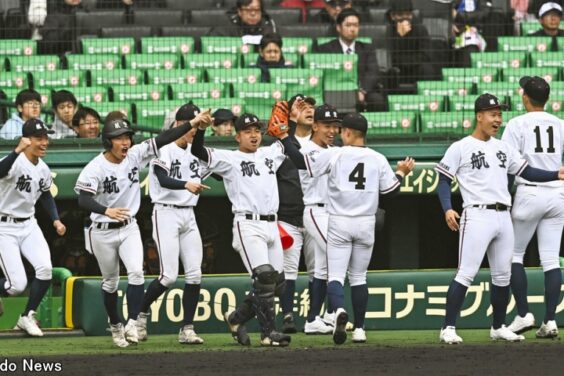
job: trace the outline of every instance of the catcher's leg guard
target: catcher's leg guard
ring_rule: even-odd
[[[265,264],[259,266],[253,270],[253,291],[252,298],[253,307],[263,333],[268,335],[275,330],[275,321],[274,298],[278,273],[270,264]]]

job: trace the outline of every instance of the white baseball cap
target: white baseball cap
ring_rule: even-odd
[[[540,19],[541,18],[547,13],[551,11],[556,11],[561,15],[563,14],[563,10],[560,4],[559,4],[555,2],[547,2],[540,7],[538,15]]]

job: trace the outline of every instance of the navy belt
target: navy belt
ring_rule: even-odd
[[[277,220],[277,218],[275,214],[267,215],[249,214],[245,214],[245,218],[249,220],[257,220],[262,221],[273,222]]]
[[[23,218],[19,218],[7,216],[1,216],[0,218],[0,222],[12,222],[17,223],[26,221],[30,219],[32,217]]]
[[[537,187],[537,184],[533,184],[525,183],[527,184],[523,184],[526,186]]]
[[[506,211],[510,209],[510,206],[504,205],[506,204],[497,203],[495,204],[490,204],[478,205],[480,204],[473,205],[470,207],[485,209],[500,211]]]
[[[99,229],[117,229],[126,226],[134,221],[132,220],[134,219],[129,219],[123,222],[97,222],[93,223],[94,228]]]

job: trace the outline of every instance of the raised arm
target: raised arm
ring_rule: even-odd
[[[25,150],[31,143],[30,139],[26,137],[22,137],[17,147],[9,154],[5,158],[0,161],[0,178],[7,176],[16,159],[18,158],[19,154]]]

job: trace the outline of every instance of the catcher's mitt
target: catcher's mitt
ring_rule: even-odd
[[[288,103],[285,101],[278,101],[273,107],[268,125],[267,134],[274,137],[278,137],[288,131],[289,111]]]

